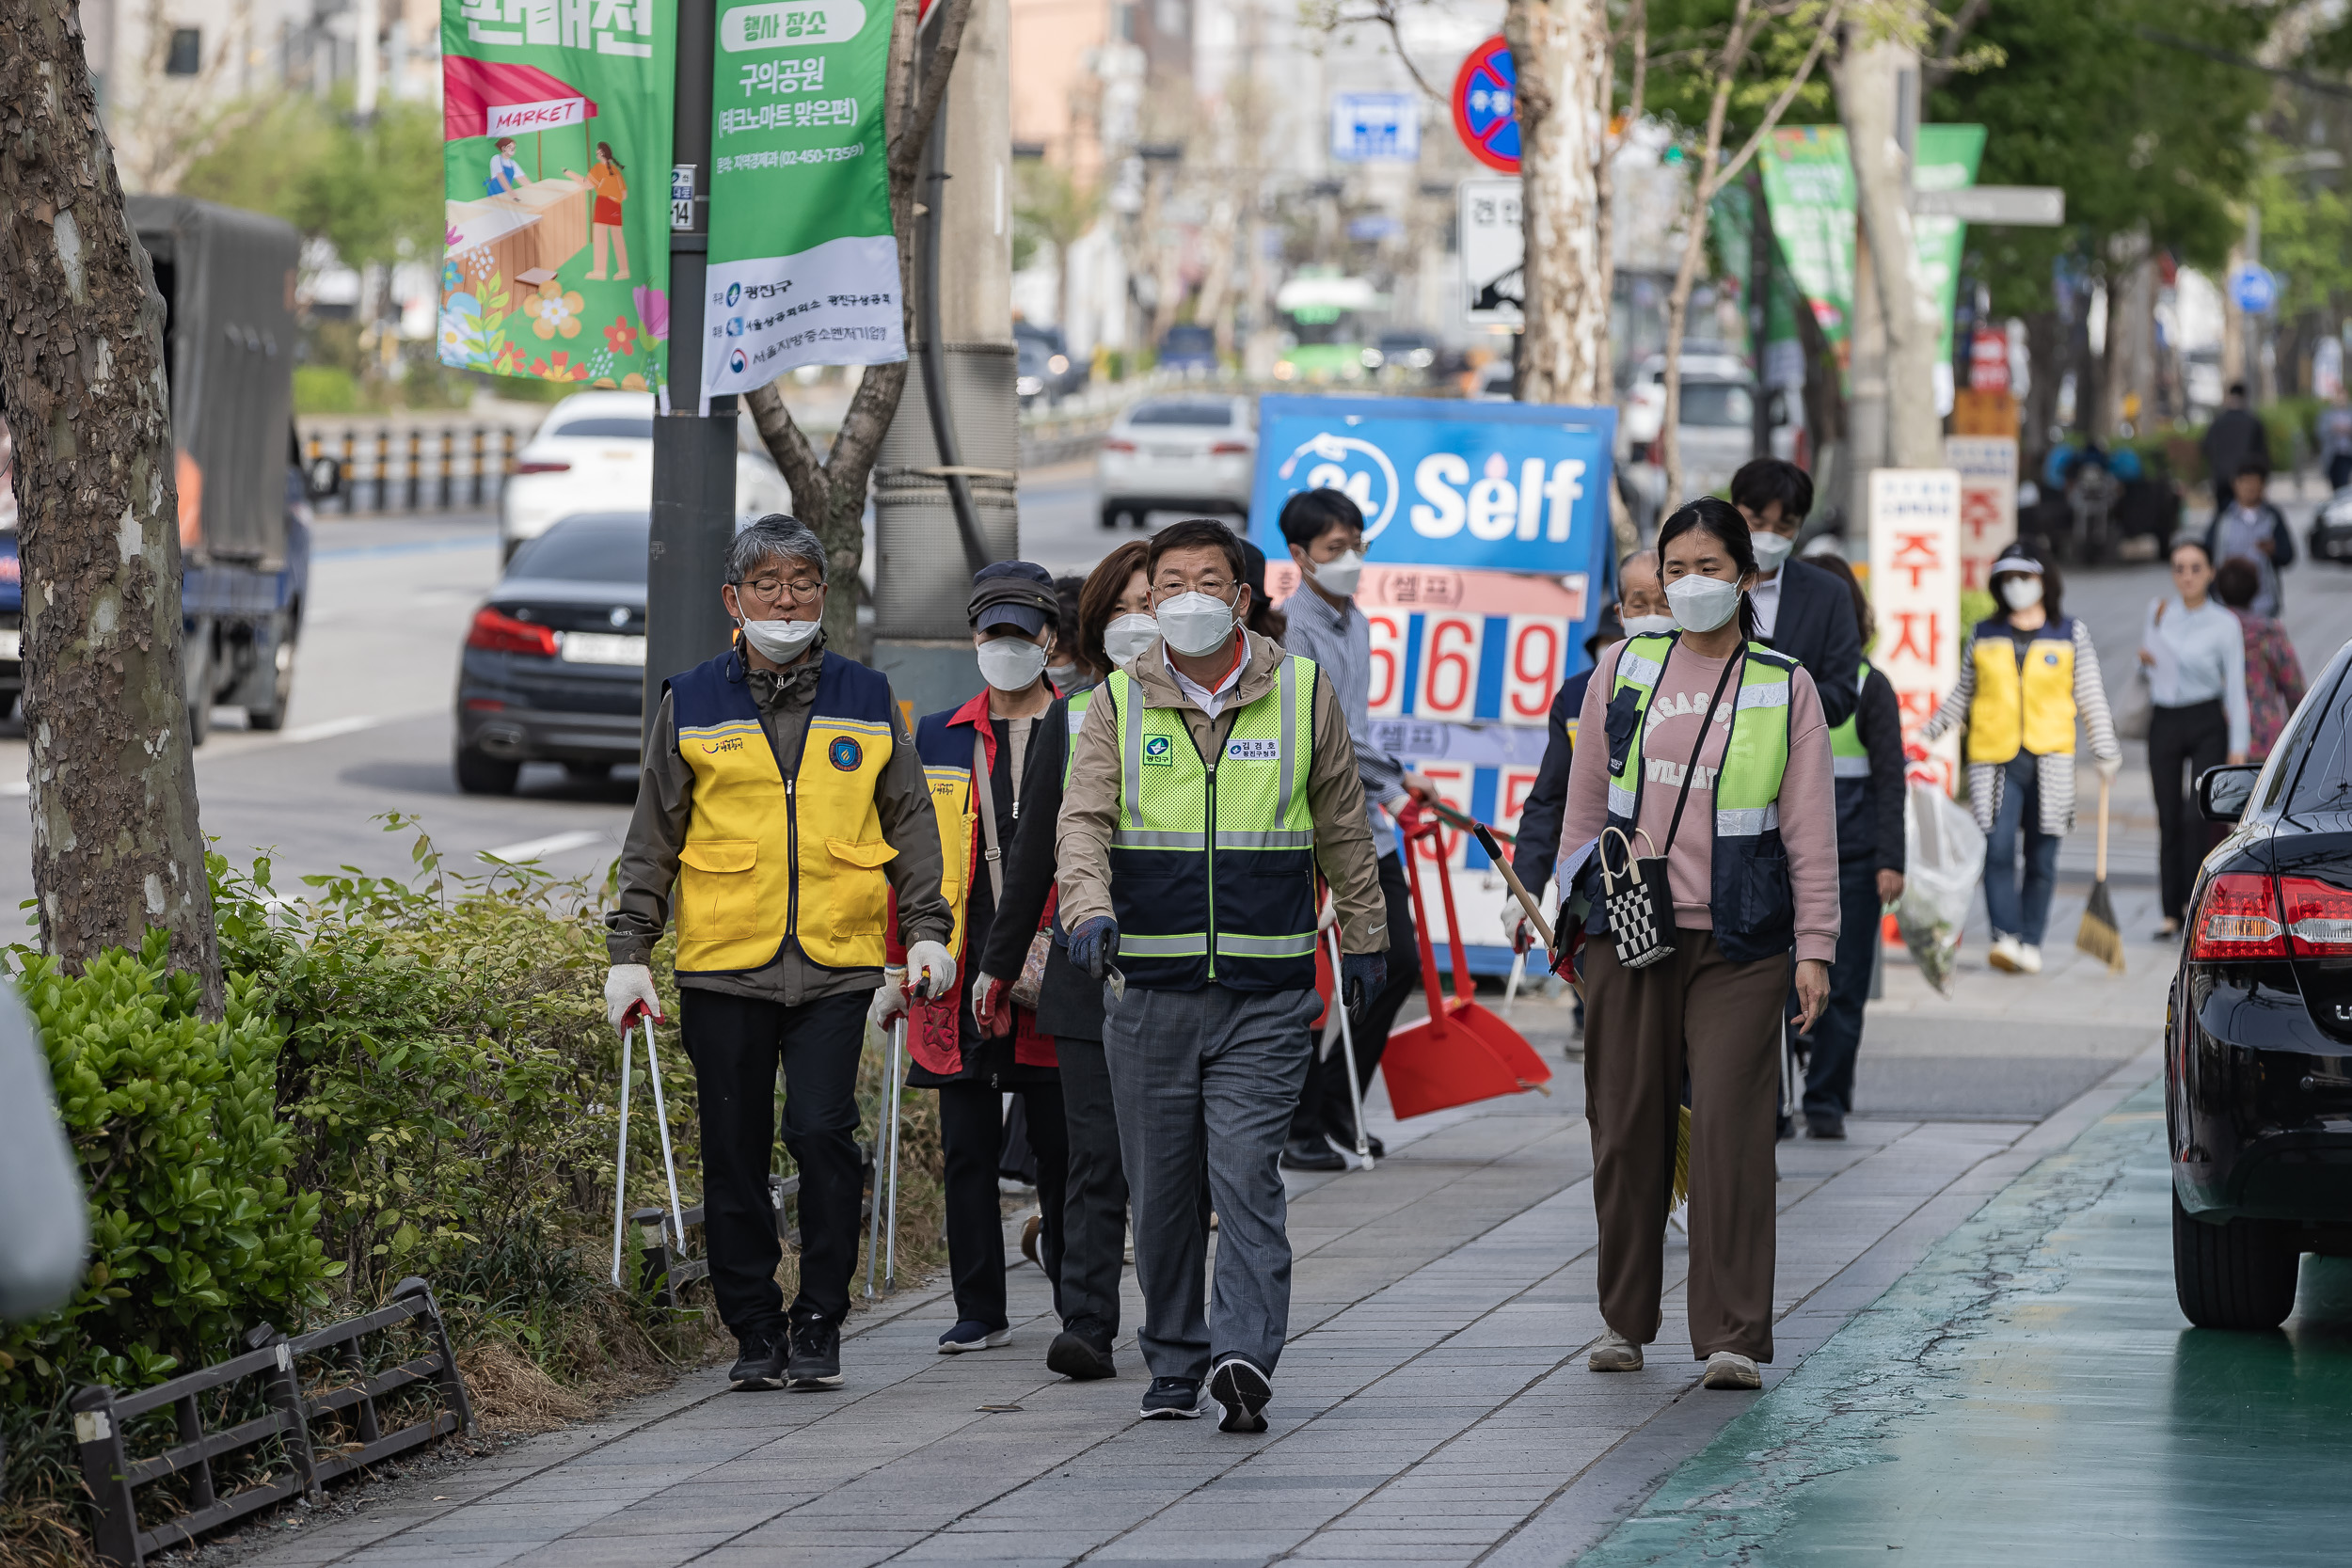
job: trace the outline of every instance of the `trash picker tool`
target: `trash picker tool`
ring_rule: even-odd
[[[887,1095],[889,1114],[885,1253],[883,1286],[885,1292],[895,1291],[895,1262],[896,1215],[898,1182],[903,1069],[902,1059],[907,1038],[907,1018],[902,1011],[893,1021],[889,1061],[887,1067]]]
[[[622,1052],[620,1069],[621,1086],[618,1123],[618,1145],[616,1159],[612,1256],[611,1276],[615,1289],[623,1288],[621,1264],[626,1206],[626,1175],[630,1085],[633,1048],[632,1036],[625,1030],[621,1036]]]
[[[622,1035],[621,1086],[616,1160],[613,1246],[611,1277],[615,1288],[624,1288],[621,1269],[626,1204],[626,1171],[630,1092],[636,1035],[625,1030]],[[683,1248],[684,1242],[682,1214],[654,1039],[652,1019],[631,1005],[641,1023],[655,1101],[670,1203],[674,1247]]]
[[[1352,1025],[1345,997],[1337,977],[1341,972],[1342,958],[1338,927],[1336,924],[1327,929],[1335,979],[1335,993],[1330,1012],[1336,1013],[1354,1119],[1356,1159],[1363,1170],[1375,1168],[1364,1122],[1362,1086],[1352,1039]]]

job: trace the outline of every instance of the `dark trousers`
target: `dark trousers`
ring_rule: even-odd
[[[1068,1158],[1067,1195],[1064,1203],[1057,1303],[1067,1327],[1090,1319],[1107,1338],[1118,1333],[1129,1196],[1120,1144],[1120,1131],[1103,1041],[1064,1036],[1057,1038],[1065,1114]]]
[[[1421,979],[1417,936],[1406,870],[1398,853],[1380,856],[1378,867],[1391,942],[1386,958],[1387,973],[1383,986],[1350,1021],[1359,1091],[1369,1086],[1400,1008]],[[1355,1146],[1354,1104],[1347,1083],[1337,1018],[1331,1020],[1310,1065],[1290,1134],[1293,1139],[1313,1141],[1327,1135],[1349,1148]]]
[[[2182,919],[2199,869],[2214,839],[2197,809],[2194,795],[2195,780],[2207,768],[2222,765],[2227,758],[2228,727],[2223,705],[2217,699],[2180,707],[2154,706],[2147,746],[2160,833],[2160,884],[2164,917],[2172,921]]]
[[[946,1083],[939,1087],[946,1192],[946,1224],[953,1294],[960,1321],[978,1322],[993,1329],[1007,1326],[1006,1263],[998,1179],[1004,1131],[1002,1091],[988,1078]],[[1058,1082],[1032,1081],[1009,1085],[1025,1100],[1027,1132],[1037,1161],[1041,1222],[1039,1239],[1041,1263],[1049,1281],[1055,1281],[1058,1306],[1068,1154],[1062,1088]]]
[[[1803,1107],[1806,1113],[1844,1116],[1851,1112],[1853,1074],[1874,961],[1881,938],[1882,907],[1877,889],[1877,862],[1867,857],[1839,863],[1840,931],[1828,1000],[1811,1033]]]
[[[683,1043],[695,1068],[702,1142],[706,1238],[714,1296],[723,1323],[741,1339],[778,1329],[786,1311],[775,1275],[782,1254],[768,1190],[775,1137],[775,1098],[779,1065],[785,1079],[784,1142],[801,1176],[798,1208],[803,1232],[799,1291],[790,1312],[838,1323],[850,1309],[849,1285],[860,1241],[862,1171],[856,1138],[859,1117],[854,1093],[869,995],[861,992],[815,1000],[795,1007],[691,988],[680,987]]]

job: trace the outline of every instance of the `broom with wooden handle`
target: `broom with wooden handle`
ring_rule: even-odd
[[[2079,950],[2104,961],[2113,973],[2122,974],[2126,970],[2125,955],[2107,884],[2107,866],[2110,782],[2103,776],[2100,786],[2094,887],[2090,892],[2077,933],[2076,945]]]

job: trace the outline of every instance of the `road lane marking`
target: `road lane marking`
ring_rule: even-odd
[[[416,541],[373,546],[345,546],[313,551],[312,561],[322,562],[451,552],[462,549],[493,547],[499,543],[498,534],[491,532],[424,541]]]
[[[377,717],[363,715],[322,721],[285,730],[277,738],[279,744],[295,744],[336,737],[372,728],[386,721]]]
[[[482,858],[514,863],[544,858],[597,843],[606,837],[600,831],[575,830],[480,851]]]

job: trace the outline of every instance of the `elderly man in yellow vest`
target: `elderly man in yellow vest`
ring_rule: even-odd
[[[1341,994],[1351,1008],[1381,988],[1387,944],[1385,909],[1355,752],[1333,689],[1314,664],[1243,629],[1250,595],[1239,542],[1222,523],[1195,519],[1156,534],[1145,564],[1162,640],[1109,676],[1089,706],[1075,741],[1057,836],[1062,911],[1073,963],[1106,983],[1104,1045],[1133,1209],[1136,1271],[1146,1307],[1138,1346],[1154,1379],[1141,1404],[1145,1418],[1194,1418],[1205,1379],[1225,1432],[1263,1432],[1271,1377],[1287,1332],[1291,1259],[1279,1158],[1312,1051],[1307,1027],[1324,1007],[1314,990],[1319,868],[1335,897],[1343,950]],[[1201,1311],[1208,1215],[1204,1188],[1220,1224],[1214,1308]]]
[[[620,862],[618,907],[609,918],[607,1006],[616,1029],[660,1011],[647,959],[674,913],[683,1041],[697,1072],[710,1279],[721,1316],[741,1346],[729,1381],[739,1389],[839,1386],[839,1334],[857,1251],[862,1190],[854,1089],[870,1000],[883,978],[884,926],[893,898],[917,995],[937,995],[954,985],[941,847],[924,772],[883,675],[823,648],[826,554],[807,527],[778,514],[737,533],[721,598],[740,634],[726,653],[671,679],[646,735],[640,793]],[[774,1275],[782,1255],[769,1193],[778,1066],[785,1076],[784,1140],[801,1174],[800,1291],[787,1314]]]

